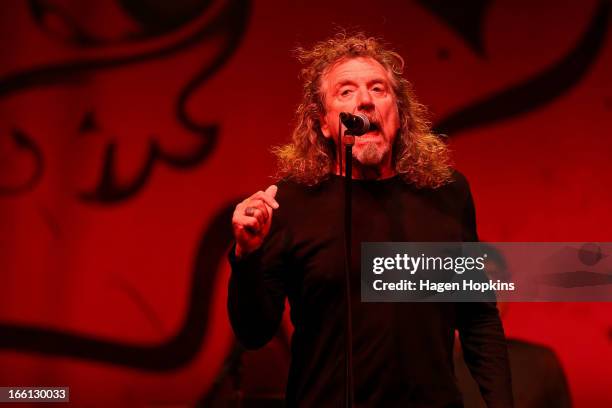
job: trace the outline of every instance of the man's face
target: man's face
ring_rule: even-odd
[[[336,143],[340,112],[363,113],[377,126],[374,130],[356,138],[353,153],[354,158],[365,166],[391,169],[391,154],[392,146],[400,125],[396,98],[391,86],[391,79],[389,74],[381,64],[372,58],[359,57],[342,61],[332,66],[330,70],[321,77],[321,93],[324,97],[325,113],[321,120],[321,129],[325,137],[332,137]]]

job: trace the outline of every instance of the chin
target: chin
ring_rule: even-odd
[[[378,151],[375,155],[366,155],[360,154],[354,155],[354,159],[364,166],[371,167],[375,167],[380,165],[383,163],[385,155]]]
[[[363,165],[366,166],[373,166],[380,165],[384,161],[385,157],[388,152],[387,146],[381,146],[377,143],[371,142],[366,144],[362,144],[360,147],[355,146],[353,152],[353,157]]]

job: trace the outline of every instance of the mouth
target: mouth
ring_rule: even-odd
[[[367,133],[366,133],[361,136],[357,137],[357,140],[366,141],[370,141],[376,139],[378,139],[379,136],[380,126],[379,124],[375,122],[371,122],[370,127]]]
[[[371,122],[367,132],[357,137],[356,136],[356,140],[366,139],[373,138],[374,136],[379,134],[380,127],[377,123]]]

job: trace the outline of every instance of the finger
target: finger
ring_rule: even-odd
[[[239,228],[242,228],[253,234],[258,234],[261,228],[260,222],[255,217],[241,216],[237,216],[235,221],[235,225]]]
[[[268,218],[267,209],[263,209],[256,207],[247,207],[245,210],[245,215],[248,216],[253,217],[257,219],[261,225],[265,224]],[[265,204],[261,204],[262,207]]]
[[[267,205],[263,199],[259,198],[255,198],[248,201],[244,210],[244,214],[248,216],[253,216],[254,212],[252,214],[248,214],[247,211],[248,207],[260,210],[265,216],[266,221],[271,215],[272,211],[271,207]],[[249,211],[254,211],[253,209]]]
[[[278,188],[275,184],[271,185],[266,189],[264,193],[268,195],[272,198],[275,198]]]
[[[253,199],[258,198],[262,200],[269,206],[274,209],[278,209],[279,205],[277,201],[275,200],[274,196],[272,196],[263,191],[259,191],[253,196],[252,197]]]

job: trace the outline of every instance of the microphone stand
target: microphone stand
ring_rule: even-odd
[[[351,296],[351,281],[350,277],[352,269],[352,203],[352,150],[355,138],[348,130],[344,132],[343,140],[345,145],[345,190],[344,192],[345,218],[344,222],[345,226],[345,288],[345,408],[353,408],[354,395],[353,374],[353,344]],[[340,173],[343,167],[340,164]],[[339,149],[341,153],[341,146]]]

